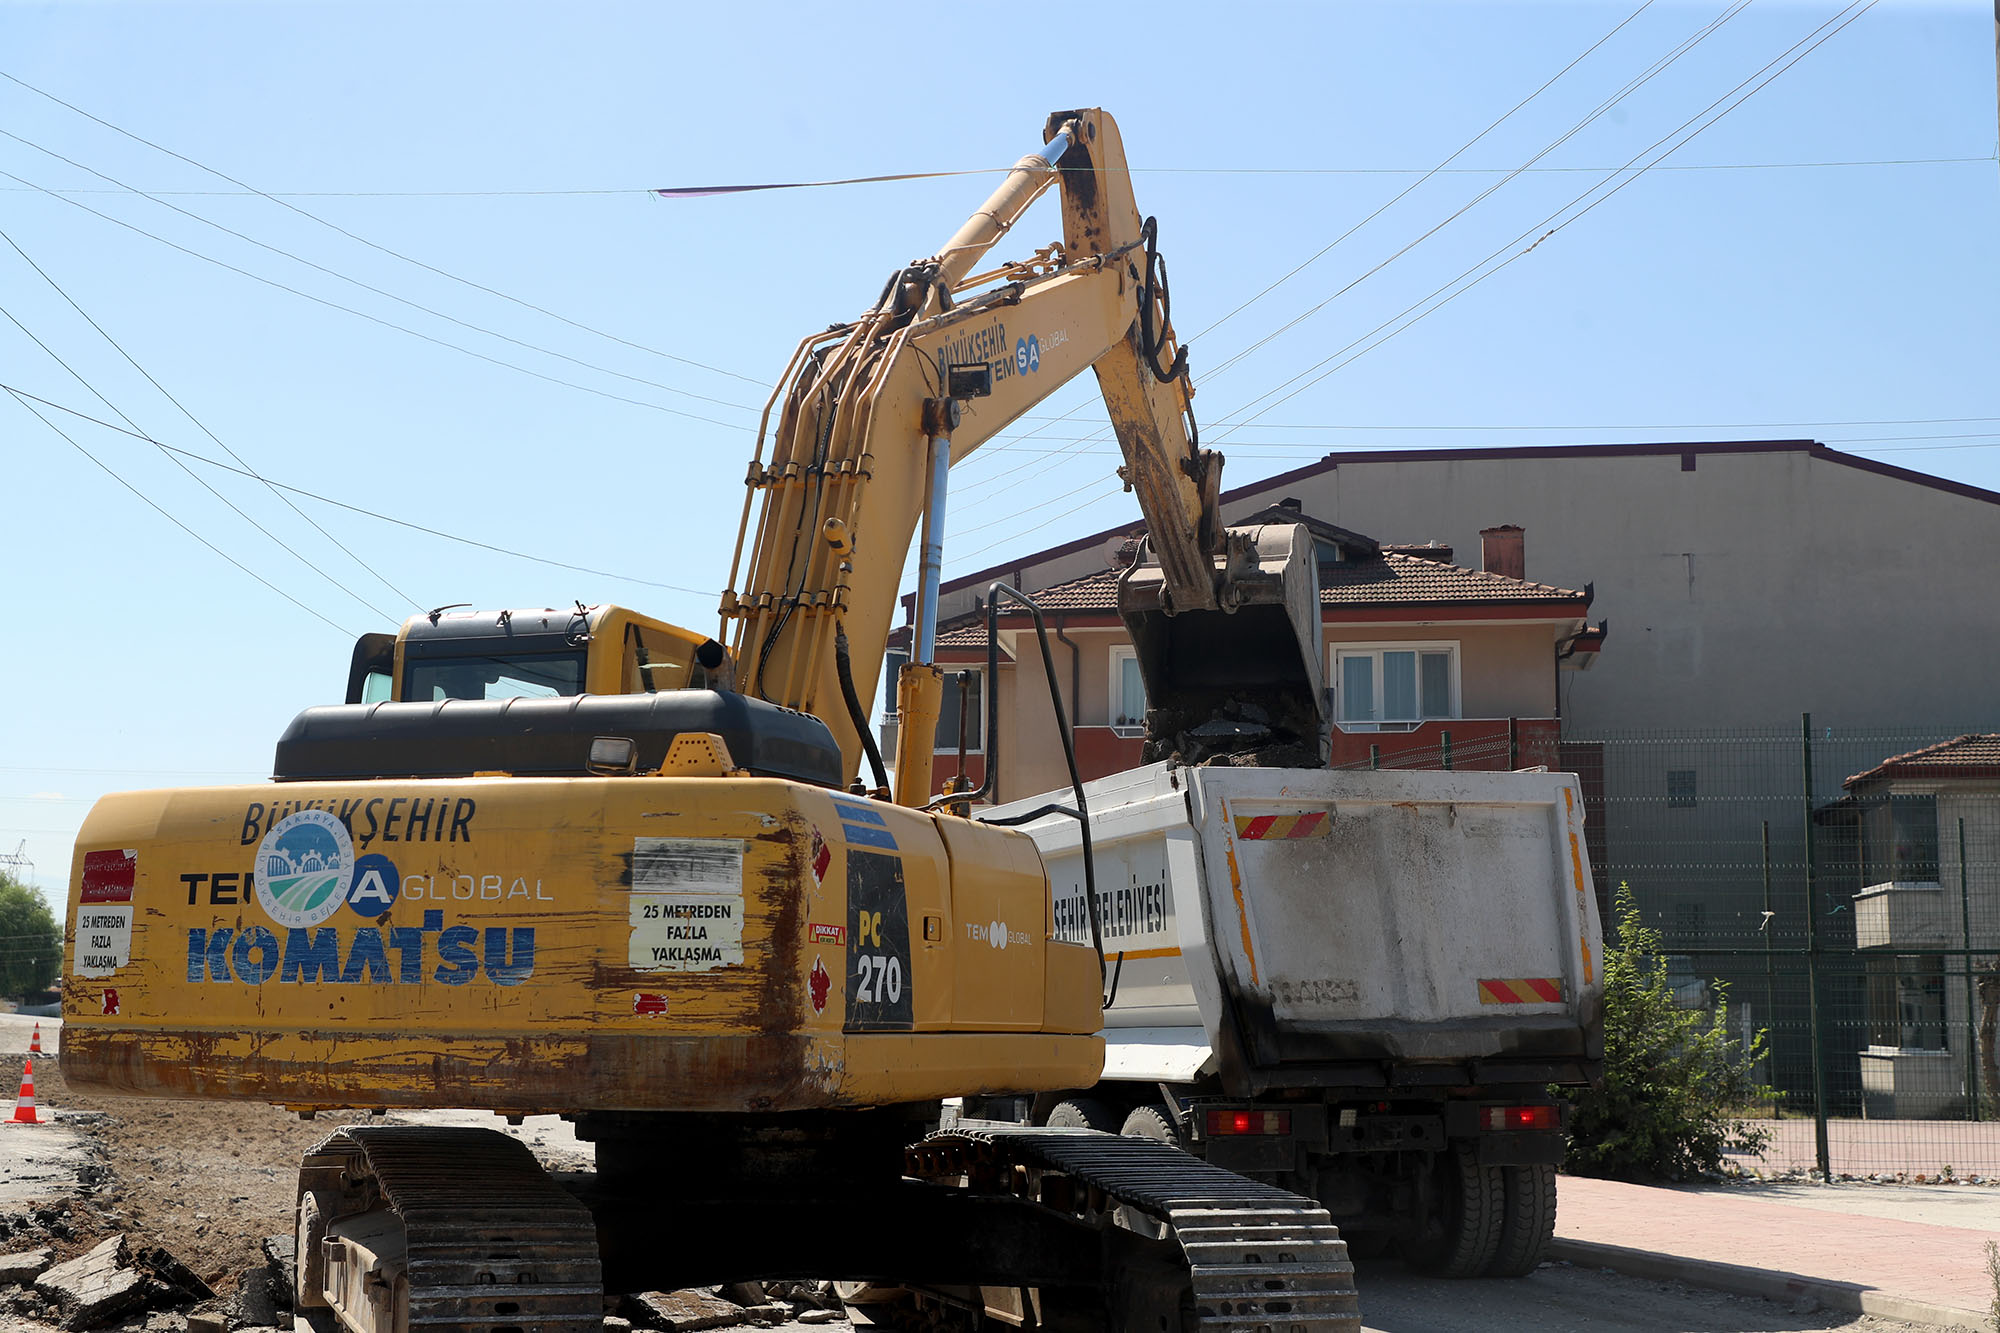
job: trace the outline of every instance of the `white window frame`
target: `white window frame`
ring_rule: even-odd
[[[1117,735],[1128,738],[1141,737],[1145,734],[1143,713],[1137,721],[1121,724],[1117,720],[1122,711],[1124,701],[1122,695],[1125,661],[1136,661],[1136,649],[1129,645],[1113,645],[1110,649],[1110,669],[1107,681],[1107,707],[1106,722]]]
[[[1333,702],[1330,710],[1336,727],[1345,733],[1414,731],[1427,722],[1459,720],[1463,714],[1461,683],[1462,641],[1454,640],[1335,642],[1327,644],[1326,668]],[[1381,718],[1384,677],[1381,659],[1383,653],[1392,651],[1449,652],[1449,711],[1441,717],[1389,720]],[[1374,680],[1376,720],[1350,722],[1342,719],[1342,675],[1339,660],[1343,654],[1372,656],[1375,660]],[[1419,664],[1419,696],[1421,692],[1421,668]]]
[[[979,666],[939,663],[947,678],[962,670],[970,672],[979,679],[977,687],[979,694],[976,710],[977,724],[981,732],[981,741],[979,745],[966,747],[967,755],[983,755],[985,751],[985,731],[987,711],[987,690],[989,683],[985,678],[987,673],[983,665]],[[959,748],[955,745],[947,747],[935,745],[935,734],[934,730],[934,755],[956,756]],[[939,716],[936,724],[940,727],[945,719],[946,707],[941,690]]]

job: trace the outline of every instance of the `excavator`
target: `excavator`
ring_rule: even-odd
[[[1322,746],[1315,564],[1302,528],[1227,529],[1217,517],[1221,456],[1199,447],[1153,219],[1140,219],[1115,120],[1090,108],[1053,114],[1032,151],[936,254],[895,271],[865,315],[802,339],[763,412],[717,636],[613,607],[432,612],[355,644],[345,703],[306,709],[277,743],[272,784],[107,795],[85,820],[74,855],[64,979],[64,1074],[74,1085],[115,1094],[262,1100],[300,1113],[459,1110],[568,1117],[597,1169],[558,1180],[500,1130],[347,1116],[301,1162],[297,1211],[297,1313],[316,1328],[354,1333],[579,1333],[600,1328],[607,1295],[769,1277],[840,1278],[871,1318],[901,1327],[1334,1331],[1360,1327],[1346,1246],[1316,1203],[1146,1139],[950,1118],[952,1099],[1090,1086],[1103,1065],[1104,947],[1061,941],[1035,842],[935,788],[930,745],[903,744],[889,772],[866,726],[911,541],[922,540],[913,651],[896,684],[904,736],[932,734],[944,673],[934,662],[949,469],[1087,367],[1096,373],[1148,531],[1119,591],[1156,707],[1152,745],[1195,762],[1240,762]],[[986,254],[1052,186],[1061,196],[1064,238],[1023,261],[980,269]]]

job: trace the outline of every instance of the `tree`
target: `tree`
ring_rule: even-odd
[[[40,892],[0,870],[0,996],[12,997],[50,989],[59,974],[62,956],[62,932]]]
[[[1599,1087],[1560,1090],[1573,1104],[1565,1169],[1575,1174],[1615,1178],[1680,1180],[1724,1170],[1726,1152],[1761,1152],[1771,1135],[1734,1114],[1740,1108],[1775,1095],[1753,1075],[1766,1050],[1766,1033],[1760,1029],[1746,1044],[1729,1036],[1727,986],[1718,982],[1713,1010],[1685,1009],[1676,1004],[1659,932],[1645,926],[1629,885],[1621,882],[1615,898],[1616,942],[1605,947],[1605,1076]]]

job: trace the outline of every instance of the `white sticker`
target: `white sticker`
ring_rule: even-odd
[[[741,839],[636,838],[632,861],[632,892],[629,902],[628,964],[638,971],[707,971],[744,963],[742,866],[745,844]]]
[[[131,959],[133,908],[130,904],[118,905],[85,905],[79,907],[76,925],[75,975],[88,977],[110,976]]]

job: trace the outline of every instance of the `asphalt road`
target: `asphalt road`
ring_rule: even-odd
[[[1549,1264],[1521,1280],[1452,1282],[1420,1277],[1393,1263],[1373,1262],[1356,1266],[1364,1328],[1369,1333],[1489,1333],[1493,1330],[1532,1330],[1536,1333],[1609,1333],[1777,1333],[1794,1330],[1848,1329],[1870,1333],[1938,1333],[1915,1325],[1831,1312],[1798,1312],[1770,1301],[1733,1296],[1562,1264]]]

